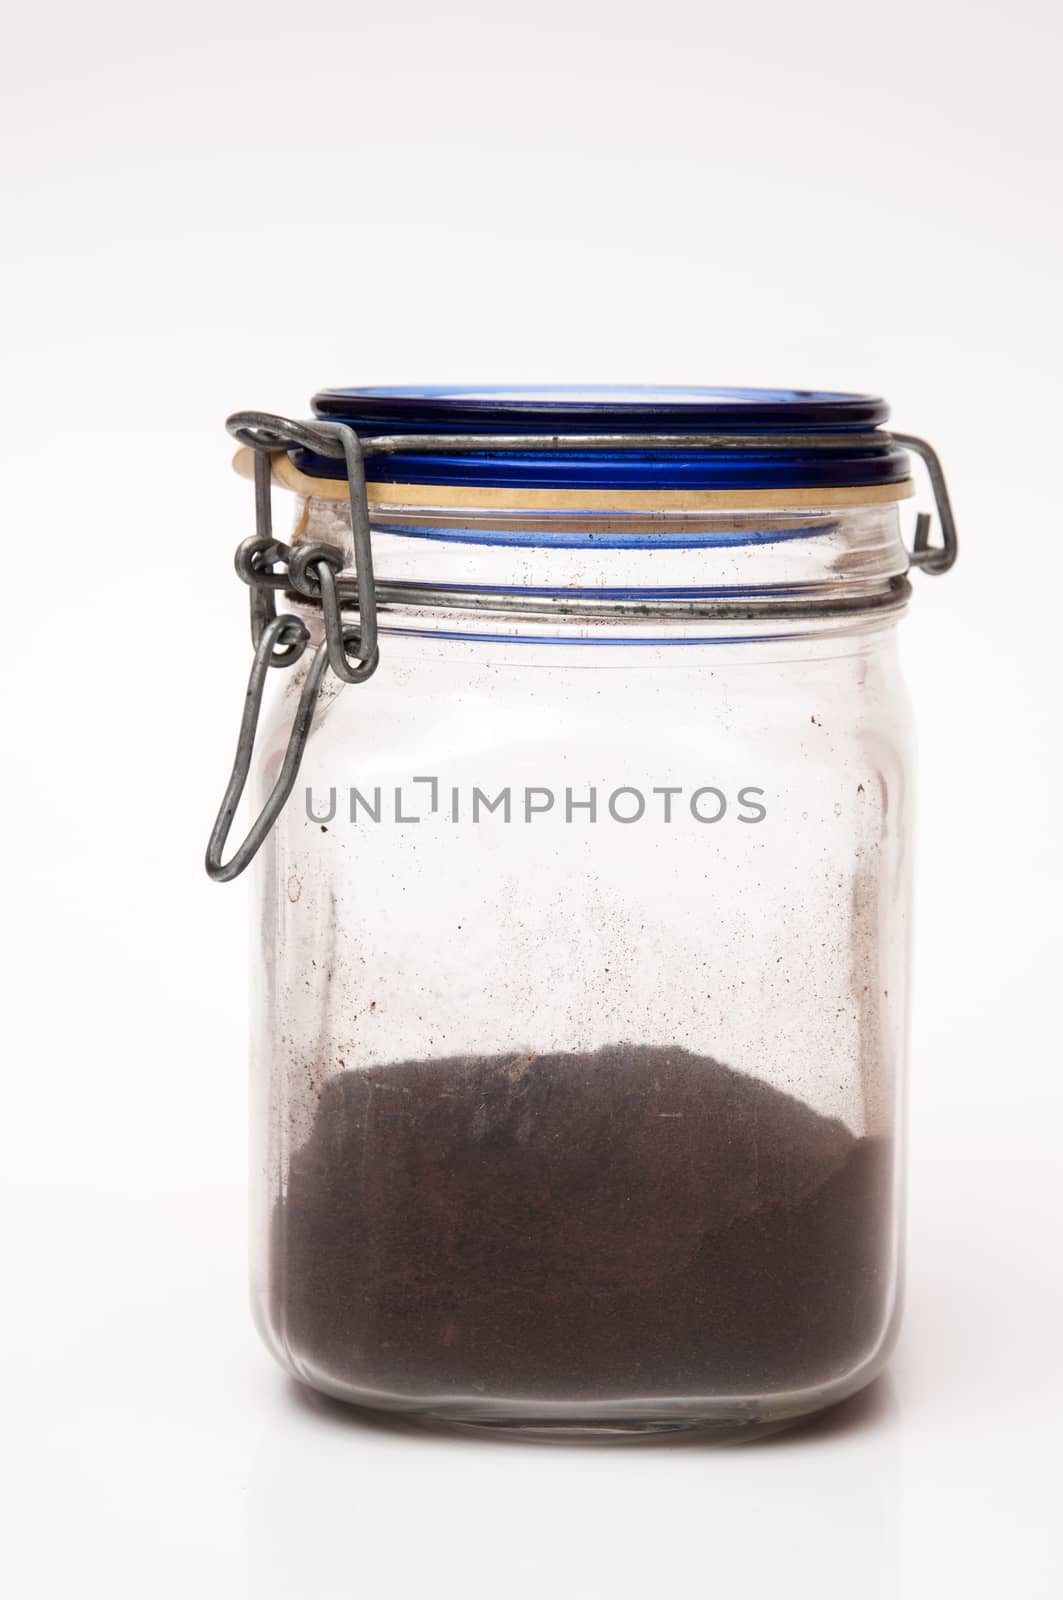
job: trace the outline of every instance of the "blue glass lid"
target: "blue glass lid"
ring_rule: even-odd
[[[721,490],[852,487],[903,482],[908,476],[908,457],[879,426],[888,418],[888,406],[877,397],[819,391],[689,387],[531,386],[453,386],[326,389],[313,398],[314,415],[350,424],[363,438],[393,434],[498,435],[549,434],[562,442],[550,451],[486,450],[367,454],[366,469],[369,482],[534,488],[689,489]],[[638,436],[657,433],[741,435],[742,444],[667,450],[640,444]],[[294,463],[311,477],[343,477],[343,463],[296,449]],[[631,445],[607,450],[564,446],[565,435],[633,434]]]

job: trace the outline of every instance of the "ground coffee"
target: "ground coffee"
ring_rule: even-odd
[[[594,1053],[416,1061],[338,1074],[323,1090],[310,1138],[292,1157],[287,1191],[274,1212],[272,1310],[278,1331],[303,1369],[344,1388],[405,1401],[495,1397],[567,1401],[769,1393],[831,1382],[861,1363],[882,1331],[888,1282],[891,1146],[862,1137],[758,1079],[678,1049],[613,1046]]]

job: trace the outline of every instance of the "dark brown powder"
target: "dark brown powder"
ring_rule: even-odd
[[[679,1049],[615,1046],[593,1053],[447,1059],[341,1072],[322,1093],[310,1138],[293,1156],[287,1189],[274,1217],[272,1311],[279,1334],[302,1369],[331,1385],[392,1402],[485,1399],[569,1402],[759,1394],[829,1384],[861,1364],[882,1334],[888,1281],[891,1145],[863,1137],[759,1080]]]

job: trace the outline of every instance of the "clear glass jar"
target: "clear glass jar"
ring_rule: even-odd
[[[323,677],[295,791],[262,849],[256,879],[257,980],[254,1001],[254,1300],[259,1327],[278,1360],[310,1386],[352,1402],[467,1424],[590,1432],[705,1427],[728,1433],[769,1428],[843,1399],[882,1370],[898,1326],[911,837],[909,708],[896,663],[896,627],[908,594],[897,504],[908,483],[675,490],[676,461],[667,457],[643,499],[628,486],[571,487],[370,482],[370,513],[380,609],[380,665],[364,689]],[[310,477],[279,456],[273,473],[298,493],[297,540],[353,551],[346,483]],[[259,806],[274,786],[315,653],[305,650],[264,722],[255,779]],[[322,610],[304,595],[294,610],[320,645]]]

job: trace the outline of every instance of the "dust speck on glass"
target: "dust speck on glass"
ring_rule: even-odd
[[[471,1427],[617,1434],[695,1428],[727,1436],[764,1432],[845,1398],[883,1369],[898,1323],[912,815],[909,711],[895,650],[914,570],[939,575],[956,559],[956,533],[940,461],[925,440],[886,430],[887,406],[875,397],[784,390],[462,386],[322,390],[307,421],[248,411],[231,417],[239,470],[254,481],[256,526],[235,560],[250,597],[253,658],[233,770],[207,851],[208,873],[226,882],[254,863],[254,1302],[261,1333],[281,1363],[308,1384],[347,1401]],[[227,839],[246,786],[251,825],[227,859]],[[275,492],[292,497],[292,533],[274,533]]]

